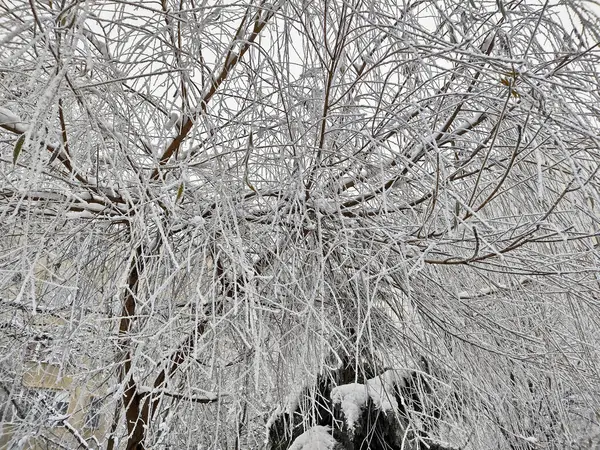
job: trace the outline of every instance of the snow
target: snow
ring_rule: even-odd
[[[268,443],[268,437],[269,431],[273,425],[278,419],[282,414],[286,414],[290,417],[293,417],[294,413],[296,410],[300,401],[301,396],[304,391],[304,385],[300,382],[292,385],[291,390],[285,398],[283,403],[283,407],[279,406],[276,409],[270,416],[266,424],[267,440]]]
[[[485,40],[482,44],[480,48],[483,53],[487,53],[491,51],[496,36],[496,32],[489,32]]]
[[[71,416],[69,415],[59,415],[57,416],[53,416],[49,418],[49,420],[58,422],[67,429],[69,430],[72,435],[76,438],[79,443],[79,448],[83,448],[88,449],[90,448],[87,442],[75,427],[66,420]]]
[[[338,204],[335,200],[323,199],[315,199],[313,203],[315,208],[318,213],[329,215],[335,214],[338,208]]]
[[[197,226],[201,226],[205,225],[206,220],[201,216],[200,215],[196,215],[195,217],[194,215],[190,221],[190,223]]]
[[[519,284],[523,285],[531,283],[533,280],[533,279],[526,276],[524,276],[519,279]]]
[[[297,408],[300,401],[301,396],[304,391],[304,387],[302,383],[298,383],[292,386],[291,390],[284,400],[285,412],[289,415],[293,414]]]
[[[25,133],[27,130],[27,125],[23,123],[19,117],[9,109],[4,107],[0,107],[0,125],[8,125],[7,128],[17,133]]]
[[[332,389],[331,394],[331,398],[334,404],[340,404],[346,418],[346,422],[350,431],[353,432],[361,413],[361,409],[367,404],[369,398],[371,398],[376,408],[386,413],[390,411],[397,411],[398,405],[394,392],[394,387],[402,382],[402,377],[394,370],[388,370],[381,375],[372,379],[367,380],[367,384],[354,383],[338,386]]]
[[[78,205],[76,206],[84,208],[88,211],[93,212],[102,212],[106,210],[108,208],[104,205],[95,203],[87,203]]]
[[[65,414],[57,414],[55,415],[50,415],[48,418],[49,421],[55,422],[59,422],[61,423],[67,420],[70,416],[71,415]]]
[[[21,121],[19,117],[10,110],[6,108],[2,107],[0,107],[0,123],[7,124],[12,124],[16,122],[20,122]]]
[[[355,425],[359,418],[362,407],[368,402],[368,396],[366,387],[364,384],[354,383],[334,387],[331,392],[331,399],[335,405],[336,404],[340,403],[345,416],[348,429],[352,432],[354,431]]]
[[[211,392],[203,391],[203,389],[201,394],[187,394],[183,392],[177,390],[163,389],[152,388],[143,386],[140,386],[137,390],[138,393],[142,395],[146,394],[165,395],[175,397],[182,397],[187,400],[199,402],[212,402],[217,401],[219,397],[223,398],[228,396],[224,393],[220,394],[221,395]],[[193,389],[193,391],[201,391],[198,389]]]
[[[65,216],[68,219],[93,219],[96,217],[92,212],[85,210],[83,211],[71,211],[66,213]]]
[[[381,375],[367,381],[368,392],[374,403],[376,408],[385,412],[397,410],[398,406],[394,393],[394,387],[397,383],[396,375],[393,370],[388,370]]]
[[[311,428],[296,438],[289,450],[332,450],[337,442],[330,433],[330,427],[322,426],[316,426]]]
[[[164,127],[167,131],[171,129],[178,121],[179,119],[179,115],[176,113],[174,112],[170,114],[169,120],[165,123]]]
[[[443,142],[448,142],[456,139],[456,136],[460,135],[472,128],[475,124],[482,120],[486,116],[484,112],[480,112],[475,114],[469,118],[461,122],[454,131],[445,137],[444,136]]]
[[[317,227],[316,223],[307,220],[307,223],[304,225],[304,229],[308,231],[314,231],[318,228]]]
[[[282,413],[282,409],[278,406],[268,419],[265,427],[266,431],[266,436],[265,445],[268,444],[270,430],[279,417]]]

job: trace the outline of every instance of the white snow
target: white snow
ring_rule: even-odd
[[[376,408],[385,412],[390,411],[397,411],[398,405],[394,395],[394,387],[397,383],[396,375],[394,371],[388,370],[381,375],[367,381],[368,392],[374,403]]]
[[[284,401],[285,408],[285,412],[290,415],[294,415],[293,414],[297,408],[300,401],[301,396],[304,391],[304,385],[301,383],[297,383],[291,387],[291,389]]]
[[[101,204],[95,203],[90,203],[86,202],[83,204],[76,205],[79,207],[85,208],[85,210],[92,212],[102,212],[106,210],[107,208],[106,206]]]
[[[265,428],[266,432],[266,436],[265,445],[269,444],[268,443],[270,430],[273,425],[277,420],[282,413],[282,410],[280,406],[278,406],[268,419]]]
[[[469,118],[459,123],[457,127],[451,133],[444,137],[442,141],[445,143],[456,139],[460,135],[472,128],[476,123],[485,118],[485,112],[480,112],[475,114]]]
[[[367,387],[364,384],[354,383],[334,387],[331,392],[331,399],[335,405],[336,404],[340,403],[345,416],[348,429],[352,432],[354,431],[355,425],[360,415],[361,409],[368,401]]]
[[[191,224],[198,226],[202,226],[204,225],[206,221],[202,216],[198,215],[195,216],[194,215],[190,221]]]
[[[2,107],[0,107],[0,123],[5,124],[12,124],[21,121],[19,117],[10,110],[6,108]]]
[[[68,219],[93,219],[96,217],[92,212],[85,210],[81,211],[71,211],[66,213],[65,216]]]
[[[298,406],[301,396],[304,391],[304,385],[301,381],[297,383],[293,384],[290,391],[286,396],[283,403],[283,407],[279,406],[276,409],[271,415],[268,420],[266,426],[267,440],[268,442],[268,434],[270,429],[277,419],[283,414],[288,414],[288,416],[293,417],[295,411]]]
[[[197,389],[193,389],[194,392],[199,391],[203,392],[200,394],[187,394],[176,390],[164,389],[151,388],[149,387],[141,386],[136,390],[140,394],[146,394],[165,395],[175,397],[183,397],[187,400],[199,402],[210,402],[217,401],[219,397],[224,398],[229,396],[225,393],[219,394],[214,393]]]
[[[79,442],[80,446],[78,447],[84,447],[82,448],[88,449],[90,448],[86,441],[76,428],[68,422],[65,417],[62,421],[62,425],[70,431],[77,440]]]
[[[519,279],[519,283],[522,285],[528,284],[532,282],[533,280],[533,279],[526,276],[524,276]]]
[[[338,208],[338,204],[335,200],[323,199],[315,199],[313,203],[318,213],[322,213],[330,215],[335,213]]]
[[[7,125],[9,129],[17,133],[23,133],[27,131],[27,125],[21,121],[21,119],[17,115],[7,108],[3,107],[0,107],[0,125]]]
[[[170,115],[169,120],[165,123],[164,128],[164,129],[168,131],[169,130],[177,123],[179,119],[179,115],[177,113],[173,112]]]
[[[332,450],[337,442],[330,433],[330,427],[322,426],[316,426],[311,428],[296,438],[289,450]]]
[[[353,432],[361,413],[361,409],[367,404],[369,398],[371,398],[376,408],[386,413],[390,411],[395,411],[399,408],[394,393],[394,387],[402,383],[403,377],[394,370],[388,370],[381,375],[372,379],[367,380],[367,384],[354,383],[338,386],[332,389],[331,394],[331,398],[334,404],[340,404],[346,418],[346,422],[349,430]]]
[[[483,53],[488,53],[493,44],[496,34],[495,32],[489,32],[486,38],[482,44],[480,48]]]

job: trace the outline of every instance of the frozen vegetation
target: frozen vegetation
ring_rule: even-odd
[[[158,449],[516,450],[600,448],[600,341],[598,283],[600,268],[600,24],[597,1],[419,0],[243,0],[111,1],[3,0],[0,4],[0,448],[136,450]]]

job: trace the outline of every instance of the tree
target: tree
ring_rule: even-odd
[[[112,426],[99,444],[102,448],[256,448],[262,445],[266,419],[292,390],[314,383],[318,374],[351,367],[356,382],[361,371],[390,368],[422,374],[419,398],[430,406],[407,412],[413,432],[465,448],[570,448],[594,437],[598,404],[598,191],[600,26],[593,2],[382,1],[366,0],[213,2],[188,0],[79,2],[6,0],[0,7],[0,125],[2,132],[0,193],[2,333],[2,387],[14,403],[24,348],[41,331],[35,317],[52,316],[50,349],[63,349],[57,366],[83,381],[100,380]],[[23,413],[13,444],[40,428],[38,419]],[[63,424],[82,447],[95,444],[65,419]],[[41,431],[39,439],[51,439],[51,431]]]

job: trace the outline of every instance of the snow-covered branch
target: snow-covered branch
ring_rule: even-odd
[[[196,403],[204,404],[217,402],[229,396],[226,394],[216,394],[212,393],[194,394],[188,394],[177,391],[165,389],[153,389],[141,386],[137,391],[140,396],[151,396],[155,398],[157,397],[164,396],[180,400],[188,401]]]
[[[14,112],[5,107],[0,107],[0,127],[1,127],[16,134],[22,134],[27,131],[28,127]]]

